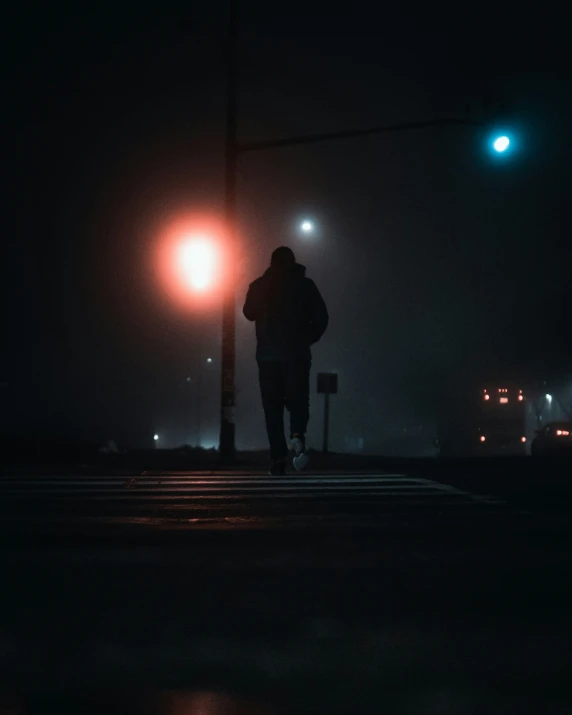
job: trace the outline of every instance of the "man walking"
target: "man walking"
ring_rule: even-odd
[[[326,306],[315,283],[305,276],[306,268],[295,261],[294,253],[289,247],[281,246],[272,253],[270,266],[261,277],[250,284],[243,311],[248,320],[255,321],[257,342],[256,358],[258,363],[260,387],[272,462],[269,474],[278,476],[285,474],[288,451],[284,431],[284,407],[290,412],[290,435],[294,468],[302,470],[309,461],[305,443],[305,435],[309,418],[309,378],[311,363],[310,345],[318,341],[326,330],[329,318]]]

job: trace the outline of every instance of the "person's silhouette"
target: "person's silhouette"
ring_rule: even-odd
[[[245,317],[251,321],[255,321],[257,342],[256,359],[258,363],[260,386],[272,461],[270,475],[285,474],[288,451],[284,431],[284,407],[290,412],[290,434],[294,467],[298,470],[303,469],[308,462],[305,440],[305,435],[309,418],[309,379],[311,363],[310,345],[318,341],[326,330],[329,318],[325,303],[315,283],[305,276],[306,268],[295,261],[294,253],[289,247],[281,246],[272,253],[271,264],[262,276],[250,284],[243,310]]]

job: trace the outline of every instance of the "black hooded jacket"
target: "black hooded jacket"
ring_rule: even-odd
[[[256,323],[257,346],[256,360],[270,360],[311,359],[310,345],[318,341],[326,330],[329,318],[325,303],[315,283],[305,276],[306,268],[300,264],[294,263],[287,266],[272,266],[259,278],[250,284],[243,311],[246,318]]]

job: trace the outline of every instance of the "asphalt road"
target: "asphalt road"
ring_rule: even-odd
[[[24,713],[169,712],[240,713],[456,713],[569,712],[572,706],[569,687],[572,585],[572,531],[566,514],[531,508],[532,503],[460,488],[434,478],[373,470],[362,473],[315,473],[278,479],[247,471],[130,474],[5,474],[0,481],[0,694]]]

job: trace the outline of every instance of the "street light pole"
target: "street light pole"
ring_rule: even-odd
[[[202,441],[201,436],[201,422],[202,414],[201,416],[202,406],[202,358],[200,358],[197,382],[196,397],[197,421],[197,446],[200,450]]]
[[[235,281],[237,226],[237,159],[238,155],[237,136],[237,54],[238,32],[238,0],[229,0],[229,20],[226,53],[227,69],[227,101],[226,124],[225,177],[226,253],[229,267],[222,307],[222,349],[221,372],[221,410],[219,447],[221,460],[225,462],[233,462],[235,458],[235,327],[236,318],[235,295],[236,290]]]

